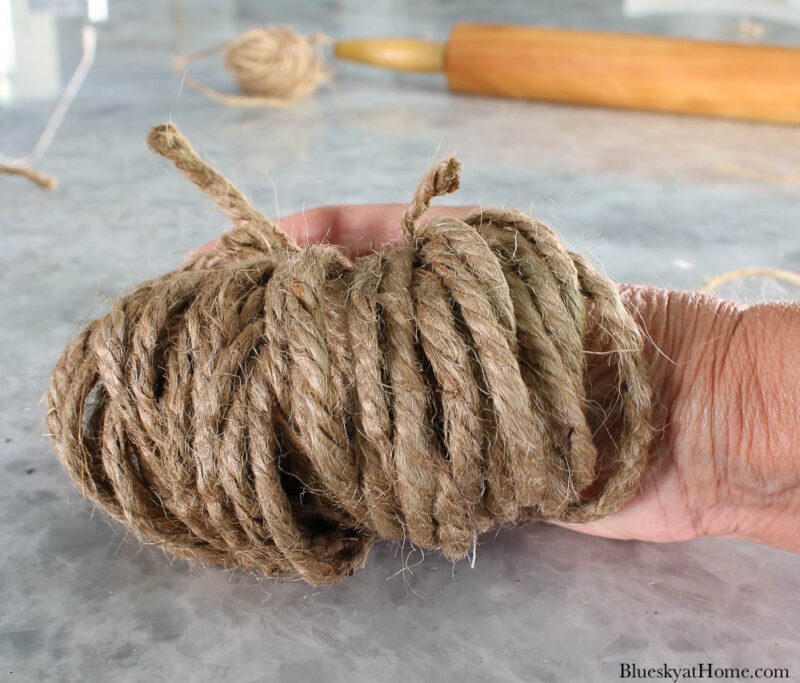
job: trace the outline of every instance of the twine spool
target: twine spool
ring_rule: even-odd
[[[180,57],[175,62],[175,66],[189,85],[210,98],[229,106],[287,106],[312,94],[321,84],[330,79],[333,73],[325,58],[323,48],[331,40],[322,33],[304,35],[287,26],[271,25],[266,27],[252,29],[227,42]],[[219,52],[224,52],[224,65],[246,96],[221,93],[199,82],[188,74],[186,70],[189,64],[198,59]]]
[[[618,510],[634,493],[646,466],[651,436],[651,391],[642,358],[642,335],[613,285],[581,256],[567,251],[551,228],[517,211],[483,208],[461,220],[449,216],[421,221],[433,197],[454,191],[460,182],[458,161],[446,158],[424,175],[402,219],[403,244],[354,260],[331,244],[301,248],[246,200],[225,177],[202,161],[172,124],[153,128],[147,142],[210,196],[235,224],[208,253],[197,254],[187,264],[120,297],[106,316],[87,325],[67,347],[56,365],[47,394],[49,431],[63,465],[86,497],[141,537],[181,557],[277,574],[297,574],[313,585],[333,584],[361,565],[376,538],[406,540],[457,560],[472,549],[478,535],[497,525],[527,520],[589,521]],[[596,446],[586,388],[586,353],[598,353],[617,378],[612,398],[600,414],[616,450],[609,456]]]

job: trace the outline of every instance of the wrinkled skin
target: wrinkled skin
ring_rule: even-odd
[[[588,524],[560,524],[576,531],[612,538],[660,542],[682,541],[704,536],[744,539],[800,553],[800,347],[800,304],[763,304],[749,307],[708,295],[636,285],[620,285],[621,295],[636,316],[646,338],[645,354],[654,381],[657,436],[652,447],[652,461],[637,495],[616,514]],[[280,220],[281,227],[303,245],[321,242],[339,244],[356,257],[398,240],[400,219],[405,208],[401,203],[318,207]],[[607,373],[602,356],[589,359],[589,373],[599,392]],[[440,207],[432,207],[425,216],[466,215],[473,207]]]

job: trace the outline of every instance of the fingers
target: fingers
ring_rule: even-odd
[[[279,226],[302,246],[320,243],[338,244],[354,256],[361,256],[387,245],[398,242],[401,234],[400,223],[406,204],[333,205],[314,208],[279,219]],[[429,208],[420,221],[439,216],[451,216],[463,219],[474,207],[464,206],[437,206]],[[210,250],[217,241],[213,240],[191,253],[200,253]]]
[[[355,256],[370,252],[385,244],[394,242],[399,234],[399,222],[404,206],[399,204],[376,204],[374,205],[341,205],[320,207],[289,216],[280,221],[281,227],[302,246],[320,243],[337,244]]]
[[[301,246],[306,246],[320,242],[332,242],[331,237],[339,232],[339,216],[341,207],[330,205],[305,210],[277,220],[281,228]]]
[[[556,520],[552,520],[547,522],[553,526],[557,526],[584,534],[588,535],[617,540],[632,540],[636,537],[630,535],[624,531],[616,529],[612,519],[611,523],[600,520],[583,523],[569,523]]]
[[[340,245],[354,256],[364,255],[384,246],[396,243],[400,237],[400,222],[406,207],[404,203],[388,204],[340,205],[319,207],[286,217],[280,221],[280,226],[302,246],[321,242]],[[472,207],[437,206],[428,210],[422,220],[444,215],[462,218],[471,211]]]

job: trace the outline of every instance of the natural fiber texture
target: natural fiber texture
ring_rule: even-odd
[[[500,523],[548,519],[587,521],[615,511],[633,495],[646,466],[651,434],[651,393],[642,359],[642,336],[613,285],[582,257],[567,251],[551,228],[517,211],[484,208],[461,220],[449,217],[421,220],[432,198],[458,188],[459,162],[447,158],[424,176],[402,220],[403,244],[354,260],[333,245],[317,245],[302,249],[256,209],[220,174],[200,159],[172,124],[153,128],[147,142],[215,200],[236,225],[209,252],[198,254],[178,270],[143,284],[114,303],[109,314],[89,324],[69,345],[57,363],[48,392],[48,426],[65,468],[90,500],[144,538],[182,557],[279,574],[296,573],[312,584],[332,584],[360,566],[375,538],[403,540],[459,558],[474,546],[477,535]],[[615,371],[613,399],[599,410],[615,448],[611,457],[594,444],[586,386],[586,353],[595,353]]]
[[[189,85],[212,99],[230,106],[287,106],[312,94],[320,84],[330,79],[333,74],[325,59],[322,47],[330,40],[322,33],[303,35],[288,27],[279,25],[271,25],[266,27],[253,29],[225,43],[180,57],[175,62],[175,68],[182,74]],[[221,93],[204,85],[189,75],[186,70],[189,64],[198,59],[224,50],[224,65],[246,95],[230,95]]]

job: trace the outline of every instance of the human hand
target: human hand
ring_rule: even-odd
[[[620,292],[645,333],[645,361],[652,370],[658,433],[652,447],[652,458],[637,495],[617,513],[587,524],[563,524],[569,528],[610,538],[668,542],[707,536],[750,540],[800,553],[800,471],[798,410],[800,370],[796,361],[800,352],[800,304],[771,303],[747,306],[709,295],[622,284]]]
[[[645,360],[650,369],[654,390],[656,429],[649,466],[636,496],[618,512],[593,522],[581,524],[556,523],[577,531],[612,538],[660,542],[679,541],[704,536],[742,538],[800,552],[800,458],[797,454],[800,428],[796,425],[800,372],[791,362],[800,352],[800,306],[772,304],[749,307],[710,296],[637,285],[620,285],[620,293],[645,334]],[[338,244],[357,257],[399,240],[403,204],[321,206],[280,220],[280,227],[302,245],[324,242]],[[599,391],[605,371],[603,356],[587,356],[587,376]],[[436,206],[429,209],[424,218],[445,215],[464,217],[473,207]],[[209,250],[214,242],[201,247],[198,252]]]

